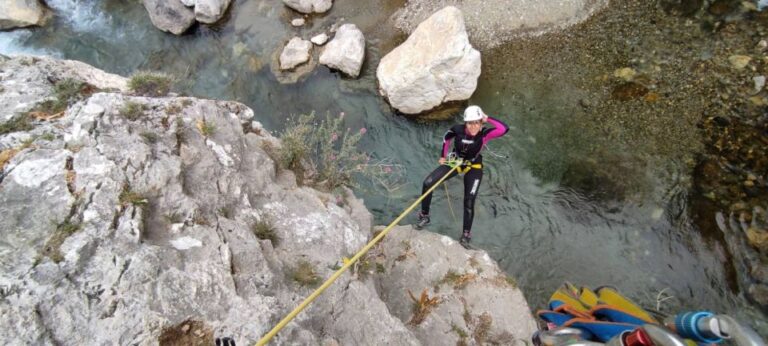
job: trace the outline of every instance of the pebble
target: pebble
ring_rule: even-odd
[[[323,33],[320,34],[315,36],[310,39],[310,41],[316,45],[321,46],[327,42],[329,38],[327,34]]]
[[[304,25],[305,23],[305,19],[301,18],[296,18],[291,21],[291,25],[295,27],[299,27]]]
[[[757,44],[755,48],[760,52],[761,52],[765,51],[768,47],[768,41],[764,40],[760,40]]]
[[[742,55],[733,55],[728,58],[732,66],[733,67],[738,70],[744,69],[749,63],[751,61],[751,57]]]
[[[189,324],[186,324],[182,326],[181,330],[183,333],[187,333],[190,329],[191,328]]]
[[[757,76],[753,77],[755,92],[755,93],[759,93],[764,88],[766,81],[766,77],[761,75],[762,76]]]
[[[747,180],[743,182],[744,186],[748,187],[752,187],[754,186],[754,182],[750,180]]]
[[[618,69],[614,71],[614,75],[615,77],[620,78],[626,81],[630,81],[634,79],[636,72],[635,70],[631,68],[626,67],[624,68]]]

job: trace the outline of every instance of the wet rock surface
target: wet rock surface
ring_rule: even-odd
[[[254,111],[240,103],[181,97],[144,97],[99,91],[71,105],[60,118],[34,121],[31,128],[0,135],[0,151],[12,153],[0,169],[0,228],[4,241],[0,246],[0,340],[12,344],[153,344],[173,341],[182,344],[208,344],[222,335],[246,344],[257,340],[312,291],[318,279],[329,277],[344,257],[355,252],[372,236],[371,213],[347,190],[330,193],[299,185],[291,171],[278,170],[264,146],[277,147],[281,144],[254,121]],[[345,274],[274,339],[276,344],[360,344],[372,340],[385,344],[431,344],[433,340],[458,340],[459,334],[444,335],[463,304],[472,312],[461,328],[483,340],[528,340],[535,326],[522,293],[509,282],[485,252],[468,252],[449,239],[403,227],[376,250],[383,254],[382,271],[361,262],[351,275]],[[44,86],[50,76],[63,74],[44,61],[17,58],[0,62],[4,83],[27,81]],[[478,275],[463,286],[426,292],[428,300],[419,300],[424,288],[453,268],[458,272]],[[276,238],[260,237],[256,227],[269,227]],[[408,311],[412,293],[425,309]],[[400,261],[403,238],[415,244]],[[499,296],[506,304],[487,304],[488,296]],[[400,284],[390,278],[390,269],[404,279]],[[26,73],[9,73],[25,63]],[[2,89],[1,101],[16,89]],[[418,275],[426,267],[434,269],[429,276]],[[140,109],[141,114],[128,114],[128,108]],[[111,88],[120,89],[124,80],[118,80]],[[445,300],[433,309],[428,304]]]

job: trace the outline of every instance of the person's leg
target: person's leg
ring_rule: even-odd
[[[471,238],[471,231],[474,215],[474,205],[481,182],[483,174],[483,169],[472,169],[464,175],[464,199],[463,203],[464,207],[463,216],[463,229],[461,241],[463,243],[468,243]]]
[[[444,165],[440,165],[427,176],[423,183],[422,194],[429,190],[432,186],[451,170],[451,167]],[[431,203],[432,193],[429,193],[422,201],[421,206],[421,210],[418,215],[419,219],[415,228],[420,229],[430,223],[429,214]],[[454,176],[457,174],[454,170],[449,178]]]

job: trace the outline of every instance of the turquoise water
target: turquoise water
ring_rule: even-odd
[[[683,163],[671,159],[655,165],[628,165],[621,180],[634,191],[628,199],[616,196],[621,190],[594,183],[595,191],[579,192],[563,186],[564,176],[592,180],[590,162],[599,162],[590,149],[596,142],[580,124],[570,120],[585,92],[574,86],[546,78],[533,79],[534,74],[492,75],[484,74],[471,101],[512,126],[508,135],[491,143],[476,211],[473,244],[488,251],[521,286],[534,309],[542,308],[547,297],[563,280],[586,286],[612,285],[644,305],[656,308],[657,294],[662,290],[675,297],[659,307],[666,312],[700,308],[732,314],[768,334],[765,317],[747,302],[729,279],[724,246],[695,232],[686,215],[687,171]],[[291,28],[289,22],[295,15],[278,3],[236,1],[226,22],[216,27],[196,27],[190,34],[178,37],[155,30],[142,6],[134,1],[48,1],[59,14],[47,28],[0,33],[0,52],[48,54],[69,59],[80,60],[110,72],[126,75],[141,69],[158,70],[177,75],[179,91],[200,97],[237,100],[253,108],[259,121],[276,133],[290,123],[291,116],[310,112],[338,114],[344,111],[347,127],[368,129],[361,147],[378,159],[390,159],[407,169],[403,187],[390,193],[377,189],[357,189],[379,224],[387,224],[418,196],[422,179],[435,167],[441,135],[453,122],[421,123],[395,114],[376,92],[375,63],[393,42],[391,26],[384,21],[399,1],[337,1],[328,15],[311,17],[305,29]],[[298,84],[281,85],[269,69],[275,52],[295,33],[309,38],[342,18],[359,26],[366,34],[368,49],[362,76],[352,81],[320,66]],[[428,230],[458,238],[461,221],[461,184],[454,178],[447,191],[438,189],[433,202],[433,222]],[[620,154],[633,148],[608,148],[617,158],[616,167],[624,165]]]

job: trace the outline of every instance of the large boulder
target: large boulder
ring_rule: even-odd
[[[215,23],[221,19],[225,13],[230,4],[231,0],[194,0],[194,11],[195,17],[198,22],[209,24]]]
[[[323,13],[329,10],[332,6],[332,0],[283,0],[283,3],[287,6],[299,12],[304,13]]]
[[[365,52],[365,39],[362,32],[353,24],[345,24],[339,27],[334,37],[326,46],[319,58],[319,63],[341,71],[350,76],[356,78],[359,74],[363,63]]]
[[[481,71],[480,53],[472,47],[467,36],[461,11],[454,7],[449,6],[439,11],[420,24],[404,43],[397,47],[382,59],[377,69],[377,76],[381,93],[395,109],[407,114],[417,114],[431,109],[447,101],[467,100],[476,89],[477,81]]]
[[[5,30],[22,27],[33,26],[43,26],[49,16],[49,11],[37,0],[0,0],[0,25],[0,30]]]
[[[180,35],[187,31],[195,22],[195,13],[192,9],[188,8],[179,0],[143,0],[144,6],[147,10],[154,26],[161,30],[175,34]]]
[[[283,50],[279,58],[280,70],[288,70],[305,63],[310,60],[310,52],[313,44],[310,41],[304,40],[299,37],[295,37],[291,39]]]

